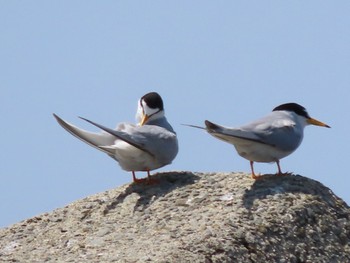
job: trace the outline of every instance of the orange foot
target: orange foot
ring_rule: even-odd
[[[133,182],[136,184],[146,183],[144,182],[148,181],[148,178],[143,178],[139,179],[137,178],[133,178]]]
[[[282,173],[284,172],[277,172],[276,175],[279,176],[285,176],[292,175],[292,173],[288,172]]]
[[[259,173],[259,175],[254,175],[256,174],[252,173],[252,178],[256,180],[263,178],[262,177]]]
[[[151,185],[158,184],[159,182],[159,180],[158,179],[150,178],[147,177],[147,178],[138,179],[136,178],[132,181],[136,184],[144,184]]]
[[[147,173],[147,178],[142,178],[140,179],[136,178],[135,173],[136,172],[132,171],[133,181],[136,184],[146,184],[150,185],[152,184],[156,184],[160,181],[158,180],[153,178],[152,179],[150,174],[148,170]]]
[[[254,168],[253,166],[254,162],[252,161],[250,161],[251,170],[252,174],[251,172],[252,176],[252,178],[256,180],[259,179],[263,178],[262,177],[259,173],[259,175],[255,175]]]

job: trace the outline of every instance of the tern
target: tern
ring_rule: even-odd
[[[165,116],[163,101],[160,95],[155,92],[150,92],[139,99],[136,117],[138,124],[120,123],[116,129],[111,129],[84,118],[80,118],[101,129],[102,131],[98,133],[90,132],[79,128],[65,121],[55,114],[53,114],[59,124],[70,133],[79,139],[93,147],[105,153],[117,161],[123,170],[132,171],[133,182],[139,182],[145,179],[137,179],[135,175],[135,171],[143,171],[147,172],[147,177],[150,181],[150,171],[160,168],[171,163],[178,153],[178,144],[177,135],[167,120]]]
[[[212,136],[233,145],[240,156],[250,161],[250,165],[253,179],[261,178],[255,174],[253,164],[256,162],[268,163],[275,162],[277,165],[278,171],[277,175],[283,175],[280,165],[280,159],[289,155],[297,149],[302,142],[304,129],[308,125],[313,125],[331,128],[326,124],[310,117],[308,113],[304,107],[296,103],[287,103],[275,107],[271,113],[264,117],[242,126],[234,128],[222,126],[206,120],[205,123],[205,128],[193,125],[187,125],[192,127],[204,129]]]

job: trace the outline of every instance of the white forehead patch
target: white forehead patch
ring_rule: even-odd
[[[151,109],[153,108],[148,107],[145,101],[143,99],[141,102],[144,114],[149,116],[159,111],[159,108]]]

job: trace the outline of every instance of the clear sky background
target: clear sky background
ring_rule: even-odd
[[[71,136],[56,123],[53,113],[82,128],[97,131],[94,127],[76,117],[82,116],[112,128],[122,121],[134,122],[138,98],[150,91],[157,91],[163,97],[167,118],[177,132],[181,149],[174,163],[157,171],[199,171],[250,172],[249,162],[238,155],[232,146],[215,139],[202,131],[185,127],[181,123],[201,125],[205,119],[227,126],[237,126],[263,116],[281,103],[296,102],[306,107],[311,116],[330,125],[331,129],[312,126],[306,127],[304,141],[297,151],[281,161],[282,170],[297,173],[321,182],[350,204],[349,150],[350,48],[350,1],[194,1],[0,1],[0,110],[1,114],[0,189],[0,228],[65,205],[87,196],[132,182],[131,174],[122,170],[115,161]],[[277,171],[275,164],[255,164],[256,172],[273,173]]]

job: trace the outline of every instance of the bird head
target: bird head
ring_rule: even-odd
[[[310,116],[304,107],[296,103],[288,103],[280,105],[273,109],[273,111],[287,111],[291,112],[295,114],[299,117],[304,119],[307,126],[308,125],[313,125],[330,128],[330,126],[322,122],[310,117]]]
[[[138,121],[140,126],[141,126],[147,123],[148,121],[163,117],[164,115],[164,109],[163,102],[161,97],[158,93],[154,92],[151,92],[146,94],[142,97],[141,98],[138,103],[138,108],[136,116],[137,121]]]

